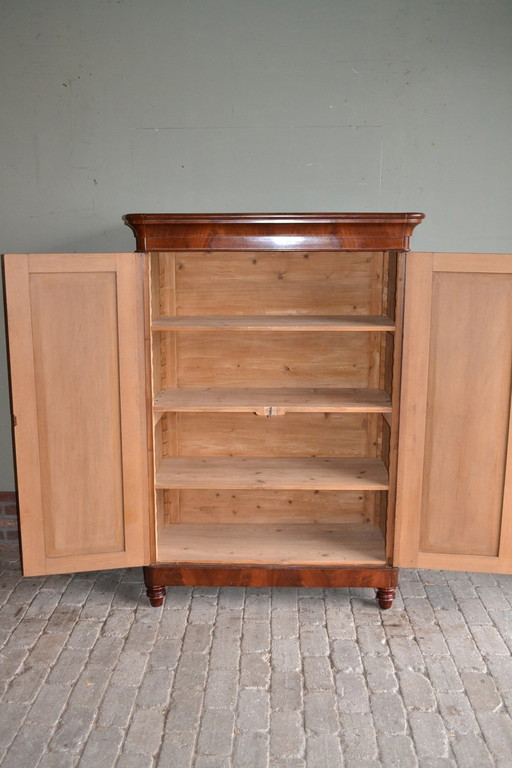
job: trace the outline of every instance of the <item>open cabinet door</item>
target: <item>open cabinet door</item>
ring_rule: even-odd
[[[148,507],[143,310],[143,257],[139,254],[35,254],[4,256],[10,362],[23,566],[25,576],[142,565],[148,561]]]
[[[429,253],[412,253],[407,257],[402,391],[397,494],[397,513],[394,564],[398,566],[503,573],[512,573],[512,440],[511,417],[512,339],[512,255]]]

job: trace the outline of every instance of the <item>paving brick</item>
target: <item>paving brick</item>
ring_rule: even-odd
[[[483,604],[487,610],[497,610],[510,611],[511,606],[506,597],[498,586],[478,586],[477,592]]]
[[[135,699],[138,693],[138,689],[132,686],[126,687],[114,685],[109,685],[101,704],[98,715],[98,725],[105,727],[109,727],[113,726],[122,728],[126,728],[130,720],[134,705]]]
[[[155,761],[151,756],[144,755],[136,755],[128,753],[122,753],[115,764],[115,768],[156,768]],[[172,762],[162,764],[168,765],[174,768],[183,768],[184,764],[180,764]]]
[[[338,696],[338,704],[340,712],[357,713],[365,713],[370,711],[369,697],[365,678],[360,672],[353,671],[335,673],[335,683]]]
[[[47,623],[45,619],[29,618],[24,618],[14,630],[10,638],[9,643],[11,646],[29,649],[33,647],[44,630]]]
[[[218,597],[218,607],[230,610],[238,610],[243,609],[245,598],[245,590],[237,587],[223,587],[219,590]]]
[[[424,674],[413,670],[402,670],[399,674],[400,689],[404,705],[409,709],[425,711],[430,711],[436,709],[436,697],[430,681]]]
[[[62,716],[52,737],[49,744],[50,749],[54,751],[71,752],[80,753],[86,742],[95,717],[95,711],[76,707],[66,709]]]
[[[329,658],[325,656],[309,656],[303,658],[303,667],[304,685],[307,691],[322,690],[332,690],[334,686],[333,672]]]
[[[410,737],[406,735],[400,735],[378,734],[378,742],[383,766],[389,766],[395,768],[417,768],[418,765],[413,743]]]
[[[195,754],[196,734],[189,732],[172,732],[165,733],[161,749],[158,756],[158,765],[162,768],[191,768]],[[126,768],[140,768],[139,764],[126,765]],[[120,760],[115,768],[120,768],[121,762]]]
[[[188,619],[191,624],[197,623],[202,624],[213,624],[215,620],[217,612],[217,598],[202,596],[192,598],[190,611]]]
[[[486,665],[472,637],[468,636],[466,637],[459,636],[451,637],[446,637],[447,643],[454,662],[461,669],[471,669],[485,671]]]
[[[492,713],[485,712],[478,715],[478,719],[485,741],[493,756],[499,768],[507,768],[510,764],[512,752],[512,720],[506,712]]]
[[[188,617],[188,609],[181,609],[179,610],[164,610],[161,616],[158,633],[160,637],[178,638],[182,639],[187,625]]]
[[[343,671],[355,670],[362,671],[362,666],[361,657],[357,643],[350,640],[335,640],[332,644],[331,654],[334,667],[338,670]]]
[[[319,734],[310,734],[307,736],[306,755],[306,763],[308,768],[340,768],[343,764],[343,758],[341,749],[340,738],[338,734],[324,733]]]
[[[175,671],[174,682],[174,688],[178,690],[186,689],[193,690],[204,690],[205,683],[208,671],[208,657],[204,654],[196,654],[190,653],[181,655]]]
[[[271,713],[270,738],[270,755],[271,759],[280,759],[292,757],[302,758],[305,748],[305,738],[303,726],[303,719],[301,713],[289,711],[275,711]]]
[[[27,664],[43,664],[49,667],[53,665],[62,651],[63,647],[66,642],[67,633],[43,633],[32,648],[27,659]]]
[[[418,756],[419,758],[428,759],[442,758],[449,757],[449,744],[447,732],[440,715],[434,712],[413,712],[409,714],[409,721]]]
[[[458,764],[462,768],[493,768],[494,762],[490,753],[486,745],[480,735],[470,734],[465,735],[451,740],[451,746]]]
[[[174,671],[166,668],[164,669],[154,669],[146,670],[137,694],[136,703],[136,707],[152,707],[162,709],[166,708],[169,701],[172,686],[174,678]]]
[[[304,703],[305,725],[307,731],[317,734],[337,734],[339,730],[336,702],[336,697],[333,691],[318,691],[306,692],[304,696]]]
[[[278,638],[297,638],[299,633],[298,613],[297,612],[278,610],[280,611],[273,611],[272,614],[271,626],[272,636]]]
[[[496,628],[492,626],[482,625],[471,626],[471,631],[478,648],[483,656],[493,655],[504,655],[508,656],[510,652],[507,646],[504,642]]]
[[[87,663],[73,688],[69,701],[70,706],[77,706],[95,708],[98,706],[109,683],[111,674],[102,667]]]
[[[157,623],[150,623],[146,621],[134,621],[131,627],[124,646],[124,651],[128,651],[132,650],[149,653],[152,650],[158,627]]]
[[[29,606],[25,615],[25,619],[31,618],[40,619],[48,619],[59,602],[61,598],[61,593],[50,591],[40,591],[34,598]]]
[[[258,621],[246,621],[244,624],[241,648],[243,653],[256,652],[265,652],[270,650],[270,626],[268,621]]]
[[[43,685],[35,699],[27,715],[27,722],[52,725],[56,724],[68,700],[71,690],[69,686],[65,685]]]
[[[340,713],[340,719],[343,753],[347,766],[351,762],[355,765],[378,759],[378,750],[375,731],[372,716],[365,713]]]
[[[404,601],[406,612],[410,622],[414,626],[419,625],[423,627],[425,624],[434,623],[436,619],[434,611],[430,600],[423,597],[406,597]]]
[[[267,688],[269,684],[271,672],[270,659],[270,654],[262,654],[252,653],[250,654],[243,654],[240,659],[240,686],[246,688]]]
[[[471,599],[462,599],[458,601],[458,606],[467,623],[473,625],[484,624],[491,625],[492,621],[486,609],[478,597]]]
[[[424,671],[425,667],[425,662],[420,650],[414,638],[402,637],[393,637],[389,639],[389,645],[396,667],[400,670],[412,668],[418,671]]]
[[[239,731],[267,731],[269,727],[270,701],[270,695],[267,691],[259,689],[241,689],[238,701],[238,710],[236,720],[236,726]]]
[[[272,610],[279,610],[296,611],[298,603],[298,592],[297,588],[290,587],[292,588],[279,588],[273,589],[271,598],[272,602]]]
[[[28,768],[32,766],[36,766],[42,753],[45,749],[51,735],[52,727],[45,724],[32,724],[29,732],[30,738],[28,738],[28,734],[20,731],[12,743],[1,763],[3,768]]]
[[[111,728],[93,728],[86,743],[85,748],[80,758],[80,768],[111,768],[115,765],[125,733],[119,728],[109,727]]]
[[[209,650],[212,638],[211,629],[210,625],[194,624],[189,624],[186,628],[183,641],[182,653],[201,654],[206,654]]]
[[[162,734],[164,725],[164,713],[155,709],[135,709],[123,747],[123,751],[144,755],[150,755],[154,756],[158,751],[160,747]]]
[[[467,696],[464,692],[437,692],[437,698],[441,715],[449,731],[459,735],[464,735],[470,733],[477,733],[479,729],[478,723]]]
[[[475,711],[496,711],[502,704],[502,700],[497,690],[495,681],[489,674],[464,670],[461,673],[462,681],[467,695],[471,704]]]
[[[11,702],[3,701],[2,704],[0,722],[0,762],[2,756],[6,751],[16,736],[26,717],[30,706],[26,703]]]
[[[255,731],[243,733],[238,733],[235,737],[232,764],[234,768],[268,768],[269,734]]]
[[[425,584],[425,589],[428,599],[432,607],[437,610],[457,610],[457,604],[450,588],[447,584],[426,585]]]
[[[215,709],[211,710],[205,710],[202,719],[198,737],[197,748],[199,753],[207,755],[216,755],[228,757],[231,753],[234,731],[234,713],[229,710],[223,709]]]
[[[356,636],[356,630],[353,615],[350,607],[336,609],[327,605],[326,610],[326,623],[328,635],[331,640],[354,640]]]
[[[329,641],[325,627],[320,624],[307,624],[300,627],[300,649],[303,657],[314,656],[327,656],[329,653]]]
[[[357,637],[358,647],[361,654],[389,654],[386,635],[383,627],[378,625],[366,625],[357,627]]]
[[[23,668],[21,672],[13,679],[4,696],[4,700],[8,702],[12,702],[21,704],[26,703],[31,703],[35,698],[48,674],[48,669],[40,664]]]
[[[205,692],[205,706],[210,709],[219,708],[231,708],[235,707],[238,691],[239,673],[238,669],[218,669],[209,671]]]
[[[89,657],[89,652],[84,649],[69,650],[64,649],[60,655],[56,663],[48,676],[48,682],[51,684],[66,684],[70,685],[76,681],[80,675]]]
[[[72,650],[77,649],[90,649],[95,645],[102,627],[102,623],[95,621],[78,620],[73,629],[66,643],[67,648]]]
[[[139,685],[148,662],[148,655],[134,651],[128,651],[126,652],[121,652],[111,680],[112,685],[124,686]]]
[[[374,723],[377,732],[385,733],[389,735],[394,735],[405,734],[407,727],[405,711],[401,696],[395,692],[380,692],[372,695],[370,700]]]
[[[291,671],[301,669],[301,660],[300,651],[298,643],[291,638],[274,638],[272,642],[271,659],[272,668],[281,671]]]
[[[186,731],[196,731],[199,724],[203,703],[204,695],[202,691],[181,690],[172,693],[165,727],[166,733]]]
[[[298,602],[299,606],[299,619],[300,623],[325,624],[326,619],[325,612],[325,604],[323,598],[317,597],[300,597]]]
[[[79,758],[76,754],[72,753],[54,752],[46,752],[42,757],[40,762],[37,764],[37,768],[74,768],[78,766]]]
[[[271,698],[271,705],[274,710],[291,711],[296,711],[301,709],[303,704],[303,685],[302,674],[297,671],[276,671],[272,671]]]
[[[270,617],[271,600],[270,593],[252,593],[248,590],[246,595],[244,613],[244,620],[255,620],[268,621]]]
[[[428,674],[433,687],[437,691],[463,691],[464,687],[458,670],[452,658],[448,657],[432,658],[427,657],[426,661]]]
[[[362,659],[369,692],[390,691],[394,691],[398,689],[398,682],[395,674],[395,670],[391,657],[380,655],[379,656],[363,655]]]
[[[165,669],[167,668],[172,670],[176,668],[181,652],[182,642],[180,638],[157,637],[148,660],[149,666],[156,669]]]
[[[435,625],[427,625],[425,626],[419,626],[415,634],[415,637],[421,652],[424,657],[428,655],[433,656],[449,656],[450,652],[447,645],[440,628]]]
[[[110,671],[114,668],[124,647],[124,639],[117,636],[103,636],[99,637],[89,657],[90,663],[94,664]]]

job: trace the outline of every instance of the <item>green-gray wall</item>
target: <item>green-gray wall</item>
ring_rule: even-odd
[[[1,160],[0,252],[133,250],[134,240],[120,218],[125,212],[180,211],[424,211],[428,217],[413,237],[415,250],[512,252],[512,2],[508,0],[162,0],[3,0],[0,7],[0,122]],[[0,491],[14,488],[5,351],[0,348]]]

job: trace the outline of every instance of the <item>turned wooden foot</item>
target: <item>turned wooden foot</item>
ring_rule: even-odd
[[[148,586],[146,592],[152,607],[158,607],[162,605],[166,594],[166,589],[162,586]]]
[[[394,599],[396,595],[396,591],[395,588],[378,588],[376,594],[378,604],[381,609],[389,609],[392,605]]]

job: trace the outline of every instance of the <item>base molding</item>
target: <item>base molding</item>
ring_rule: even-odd
[[[375,566],[339,566],[328,568],[321,566],[286,566],[288,567],[253,565],[202,565],[179,563],[158,563],[144,567],[144,579],[151,605],[156,606],[162,605],[166,586],[203,586],[270,587],[313,587],[335,588],[360,587],[377,589],[377,600],[381,608],[385,609],[391,607],[398,581],[398,568],[383,565]]]

